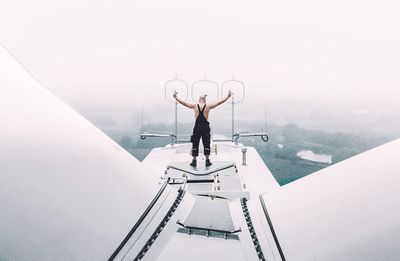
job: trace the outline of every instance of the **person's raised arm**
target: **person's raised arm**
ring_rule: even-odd
[[[210,105],[211,110],[212,109],[222,104],[228,100],[231,96],[232,95],[231,91],[229,91],[227,96],[223,99],[214,103]]]
[[[173,96],[176,100],[179,103],[188,108],[192,109],[197,105],[190,103],[186,102],[178,98],[177,93],[178,92],[174,92]]]

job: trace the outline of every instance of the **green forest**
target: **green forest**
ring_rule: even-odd
[[[255,147],[279,184],[283,185],[303,177],[321,169],[356,155],[367,150],[388,142],[387,138],[370,135],[366,133],[350,134],[338,132],[334,133],[315,130],[310,130],[304,129],[295,124],[287,124],[282,126],[278,125],[269,125],[267,132],[269,136],[269,140],[266,144],[258,137],[243,138],[239,141],[247,146],[251,146]],[[153,148],[167,145],[171,139],[153,138],[148,138],[142,141],[139,136],[136,137],[124,136],[117,142],[139,160],[143,160],[146,156]],[[314,153],[332,155],[332,163],[322,163],[303,159],[296,155],[300,150],[312,150]],[[157,124],[145,125],[143,129],[153,132],[160,132],[167,133],[173,129],[173,125]],[[179,124],[180,133],[191,133],[191,124]],[[188,138],[188,135],[183,135],[179,138]]]

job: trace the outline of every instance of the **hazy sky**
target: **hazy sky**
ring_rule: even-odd
[[[319,0],[261,1],[204,0],[200,1],[121,1],[77,0],[61,1],[39,0],[7,0],[0,3],[0,41],[19,58],[42,83],[85,115],[94,118],[106,115],[121,119],[127,124],[144,102],[154,120],[165,119],[165,110],[156,116],[155,109],[165,107],[164,96],[164,82],[176,76],[190,82],[206,77],[219,83],[231,78],[234,72],[236,78],[245,82],[247,86],[246,101],[238,108],[239,116],[263,117],[263,105],[267,104],[271,120],[279,123],[298,121],[316,127],[321,119],[329,119],[323,125],[329,127],[329,120],[338,122],[344,117],[362,117],[361,121],[368,120],[399,126],[397,118],[400,109],[397,101],[400,97],[400,17],[398,13],[400,5],[398,1],[323,1]],[[167,118],[173,118],[171,109]]]

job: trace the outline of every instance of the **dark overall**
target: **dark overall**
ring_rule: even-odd
[[[199,153],[199,147],[200,139],[201,137],[202,141],[204,148],[204,155],[210,155],[210,128],[209,123],[205,117],[204,115],[204,111],[206,107],[206,103],[204,106],[202,110],[201,110],[199,105],[197,104],[199,110],[199,114],[197,118],[196,119],[195,125],[193,131],[193,135],[191,136],[192,148],[192,156],[196,157]]]

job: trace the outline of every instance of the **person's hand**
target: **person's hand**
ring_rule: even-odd
[[[228,95],[228,97],[231,97],[232,93],[231,90],[229,90]]]
[[[176,91],[174,91],[173,96],[176,100],[177,96],[178,92]]]

